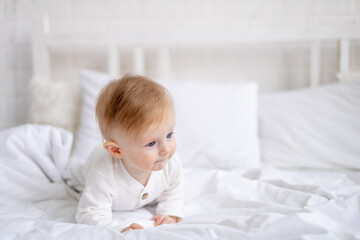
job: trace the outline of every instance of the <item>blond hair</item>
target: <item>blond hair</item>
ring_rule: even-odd
[[[105,140],[111,140],[111,131],[114,127],[118,127],[127,134],[136,137],[139,133],[153,124],[161,124],[165,119],[169,113],[174,111],[173,104],[171,97],[167,90],[162,86],[149,78],[143,76],[127,74],[121,78],[111,82],[103,88],[98,98],[96,106],[96,115],[101,132]]]

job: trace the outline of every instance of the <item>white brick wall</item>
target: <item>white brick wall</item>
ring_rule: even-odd
[[[49,17],[50,23],[59,22],[71,23],[75,21],[88,23],[77,32],[116,32],[125,34],[129,31],[145,32],[149,34],[162,34],[175,31],[195,35],[199,32],[206,33],[249,35],[255,36],[265,34],[272,34],[276,35],[284,33],[305,36],[318,36],[329,35],[346,37],[360,31],[360,0],[195,0],[150,0],[27,0],[0,0],[0,130],[26,122],[27,105],[28,101],[27,85],[32,75],[31,48],[32,20],[41,18],[46,13]],[[188,78],[234,80],[244,79],[258,81],[263,91],[303,87],[307,85],[309,80],[309,56],[310,46],[306,43],[270,44],[264,45],[252,43],[241,45],[221,46],[210,49],[202,48],[171,48],[171,71],[173,77]],[[76,79],[77,73],[74,69],[84,67],[100,70],[106,70],[105,62],[106,56],[98,49],[87,50],[79,49],[64,52],[52,49],[53,78],[67,80]],[[321,61],[321,83],[333,82],[337,69],[337,43],[330,41],[322,44]],[[350,69],[360,70],[360,42],[351,42]],[[149,61],[146,66],[147,73],[151,76],[156,76],[156,67],[153,61]],[[132,71],[131,61],[122,61],[122,71]],[[122,52],[122,59],[131,59],[131,53],[126,50]],[[108,22],[116,22],[118,27],[113,29],[107,29]],[[150,60],[154,58],[154,52],[147,51],[146,59]]]

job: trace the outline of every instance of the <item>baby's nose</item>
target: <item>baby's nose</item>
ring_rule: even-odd
[[[159,154],[161,156],[168,154],[170,152],[170,148],[171,149],[169,144],[165,142],[166,143],[163,143],[160,145]]]

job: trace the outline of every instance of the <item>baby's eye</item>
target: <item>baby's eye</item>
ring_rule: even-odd
[[[150,147],[154,146],[156,142],[154,141],[151,142],[146,145],[146,146]]]
[[[165,137],[170,138],[171,138],[174,133],[172,132],[170,133]]]

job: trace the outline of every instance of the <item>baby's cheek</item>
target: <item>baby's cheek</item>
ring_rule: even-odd
[[[156,159],[152,154],[143,154],[142,156],[138,158],[137,165],[143,167],[141,168],[147,169],[151,168],[153,164]]]
[[[173,156],[177,149],[177,145],[175,140],[174,140],[171,147],[171,151],[170,158]]]
[[[154,155],[150,156],[149,156],[146,158],[147,160],[146,159],[147,167],[152,167],[155,161],[158,160],[156,156]]]

